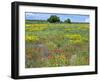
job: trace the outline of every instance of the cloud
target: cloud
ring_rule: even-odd
[[[34,16],[36,14],[32,13],[28,12],[27,14],[26,12],[26,16]]]
[[[91,19],[87,18],[86,17],[85,22],[90,22],[90,20]]]

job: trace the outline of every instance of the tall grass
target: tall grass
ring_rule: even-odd
[[[54,24],[46,23],[31,23],[27,22],[25,26],[25,47],[25,66],[26,68],[43,67],[52,67],[71,66],[75,66],[88,65],[89,63],[89,24],[70,24],[58,23]]]

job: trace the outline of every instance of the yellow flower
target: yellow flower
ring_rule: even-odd
[[[39,37],[35,35],[27,35],[25,39],[27,41],[35,41],[39,40]]]
[[[79,34],[66,34],[65,37],[72,40],[80,40],[81,39],[81,35]]]

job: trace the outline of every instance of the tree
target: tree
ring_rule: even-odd
[[[47,19],[48,22],[53,23],[60,22],[60,18],[59,17],[55,15],[51,15],[50,18]]]
[[[72,20],[68,19],[63,22],[67,23],[71,23],[71,21]]]

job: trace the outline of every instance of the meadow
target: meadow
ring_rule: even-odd
[[[89,24],[83,23],[70,23],[72,24],[64,23],[41,23],[35,22],[31,23],[30,21],[26,21],[25,24],[25,67],[27,68],[44,67],[55,67],[72,66],[76,66],[89,65]]]

